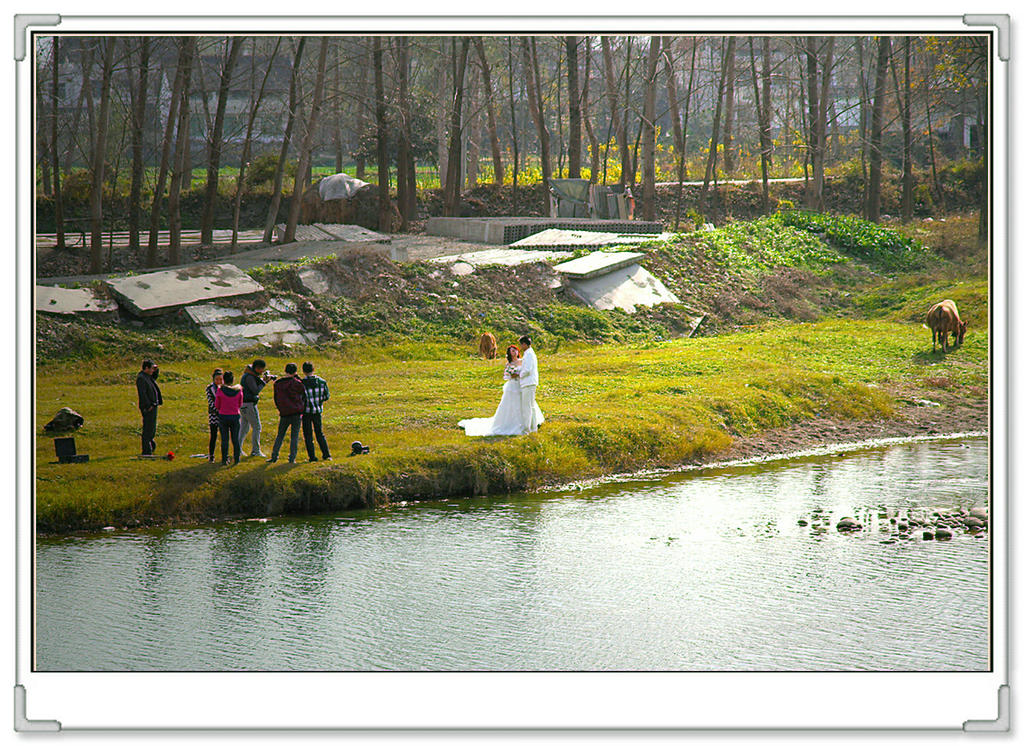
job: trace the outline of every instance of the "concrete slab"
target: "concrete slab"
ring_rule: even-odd
[[[317,223],[313,225],[328,235],[331,239],[349,242],[372,242],[386,244],[391,243],[391,238],[385,234],[379,233],[357,225],[345,224],[325,224]]]
[[[198,305],[189,306],[184,309],[186,314],[192,322],[200,326],[225,321],[232,318],[240,318],[244,316],[246,312],[241,309],[226,307],[213,304],[202,304]]]
[[[426,234],[434,236],[446,236],[478,243],[507,245],[546,229],[554,228],[567,230],[611,232],[628,234],[639,233],[656,234],[662,232],[663,226],[659,223],[648,221],[625,221],[579,218],[507,217],[483,218],[430,217],[426,226]]]
[[[588,255],[556,265],[554,269],[574,280],[578,280],[594,278],[637,263],[646,255],[640,252],[606,252],[596,251]]]
[[[582,300],[595,309],[604,310],[619,308],[629,313],[634,313],[637,306],[653,306],[664,302],[678,303],[679,299],[658,280],[637,263],[594,278],[570,281],[569,286]]]
[[[169,313],[185,306],[221,298],[248,295],[262,291],[263,287],[233,264],[197,264],[175,269],[112,279],[105,281],[120,303],[136,315],[147,316]]]
[[[317,341],[318,335],[305,331],[299,322],[294,319],[283,318],[259,323],[235,324],[215,323],[200,327],[201,331],[216,349],[221,352],[234,352],[255,347],[282,344],[311,344]]]
[[[511,244],[510,248],[536,249],[545,248],[594,248],[619,245],[632,245],[660,239],[664,240],[670,237],[669,233],[649,234],[629,234],[587,231],[575,231],[552,228],[541,231]]]
[[[315,225],[301,224],[296,226],[294,241],[298,242],[307,241],[322,241],[335,240],[330,234]],[[275,224],[275,240],[279,243],[283,241],[286,228],[286,224]]]
[[[462,263],[477,267],[492,265],[514,266],[522,264],[553,261],[572,256],[571,252],[557,251],[540,251],[509,249],[502,248],[471,252],[455,255],[435,257],[427,260],[434,263],[453,264]]]
[[[92,289],[86,288],[75,289],[52,286],[35,285],[35,311],[60,315],[77,315],[93,318],[110,318],[117,314],[118,306],[116,302],[98,297]]]

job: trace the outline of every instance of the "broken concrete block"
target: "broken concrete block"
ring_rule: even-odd
[[[641,234],[629,234],[570,230],[551,228],[536,233],[511,244],[509,248],[568,248],[572,249],[581,248],[597,248],[606,246],[625,245],[634,245],[658,239],[665,240],[672,235],[665,233]]]
[[[372,242],[386,244],[391,243],[391,238],[384,234],[373,231],[358,225],[334,223],[330,224],[314,223],[315,227],[327,234],[330,239],[351,242]]]
[[[281,318],[265,322],[237,324],[215,323],[200,327],[201,331],[216,349],[221,352],[233,352],[260,346],[268,346],[280,344],[311,344],[316,342],[320,335],[305,331],[299,322],[294,319]]]
[[[189,319],[198,325],[209,324],[226,320],[232,318],[240,318],[246,313],[240,309],[221,306],[214,304],[200,304],[186,307],[184,310]]]
[[[591,307],[600,310],[619,308],[629,313],[634,313],[638,305],[651,306],[666,302],[678,303],[679,299],[659,280],[638,264],[634,264],[614,271],[585,279],[572,279],[569,284],[572,291]]]
[[[104,281],[122,304],[137,316],[148,316],[168,313],[189,305],[220,298],[250,295],[262,291],[263,287],[236,266],[229,264],[198,264],[182,268],[112,279]]]
[[[638,252],[597,252],[557,265],[553,268],[573,280],[579,280],[595,278],[638,263],[646,255]]]
[[[571,256],[570,252],[509,249],[494,249],[432,258],[427,261],[436,263],[451,264],[461,262],[476,268],[491,265],[513,266],[531,263],[553,261]]]
[[[92,289],[86,288],[72,289],[55,286],[35,285],[35,307],[36,311],[61,315],[79,315],[94,318],[111,318],[116,315],[118,307],[116,302],[98,297]]]
[[[332,236],[315,225],[309,224],[298,224],[296,228],[294,239],[295,242],[314,241],[322,241],[335,240]],[[278,243],[283,242],[286,229],[286,224],[275,224],[275,239]]]
[[[458,276],[462,276],[472,274],[475,270],[472,264],[462,261],[458,261],[453,263],[450,268],[452,273]]]

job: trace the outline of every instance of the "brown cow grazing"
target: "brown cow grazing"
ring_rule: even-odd
[[[954,333],[956,347],[962,345],[967,323],[961,319],[955,302],[947,299],[932,306],[929,310],[927,316],[928,327],[932,330],[933,340],[933,352],[935,351],[937,338],[941,343],[943,352],[947,352],[949,333]]]
[[[487,359],[493,359],[496,357],[497,343],[495,336],[489,332],[485,332],[481,337],[479,347],[479,352],[481,356]]]

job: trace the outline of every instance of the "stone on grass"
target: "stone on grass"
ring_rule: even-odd
[[[62,407],[49,422],[44,425],[44,430],[48,432],[66,432],[75,430],[82,426],[84,419],[79,413],[67,407]]]
[[[137,316],[149,316],[169,313],[185,306],[223,298],[250,295],[262,291],[263,287],[244,272],[232,264],[199,264],[186,267],[111,279],[105,282],[120,303]]]

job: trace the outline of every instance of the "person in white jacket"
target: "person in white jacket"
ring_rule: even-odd
[[[539,424],[534,403],[539,378],[537,356],[533,349],[530,337],[525,335],[519,339],[522,355],[522,363],[518,376],[520,386],[521,410],[523,421],[523,434],[536,432]]]

